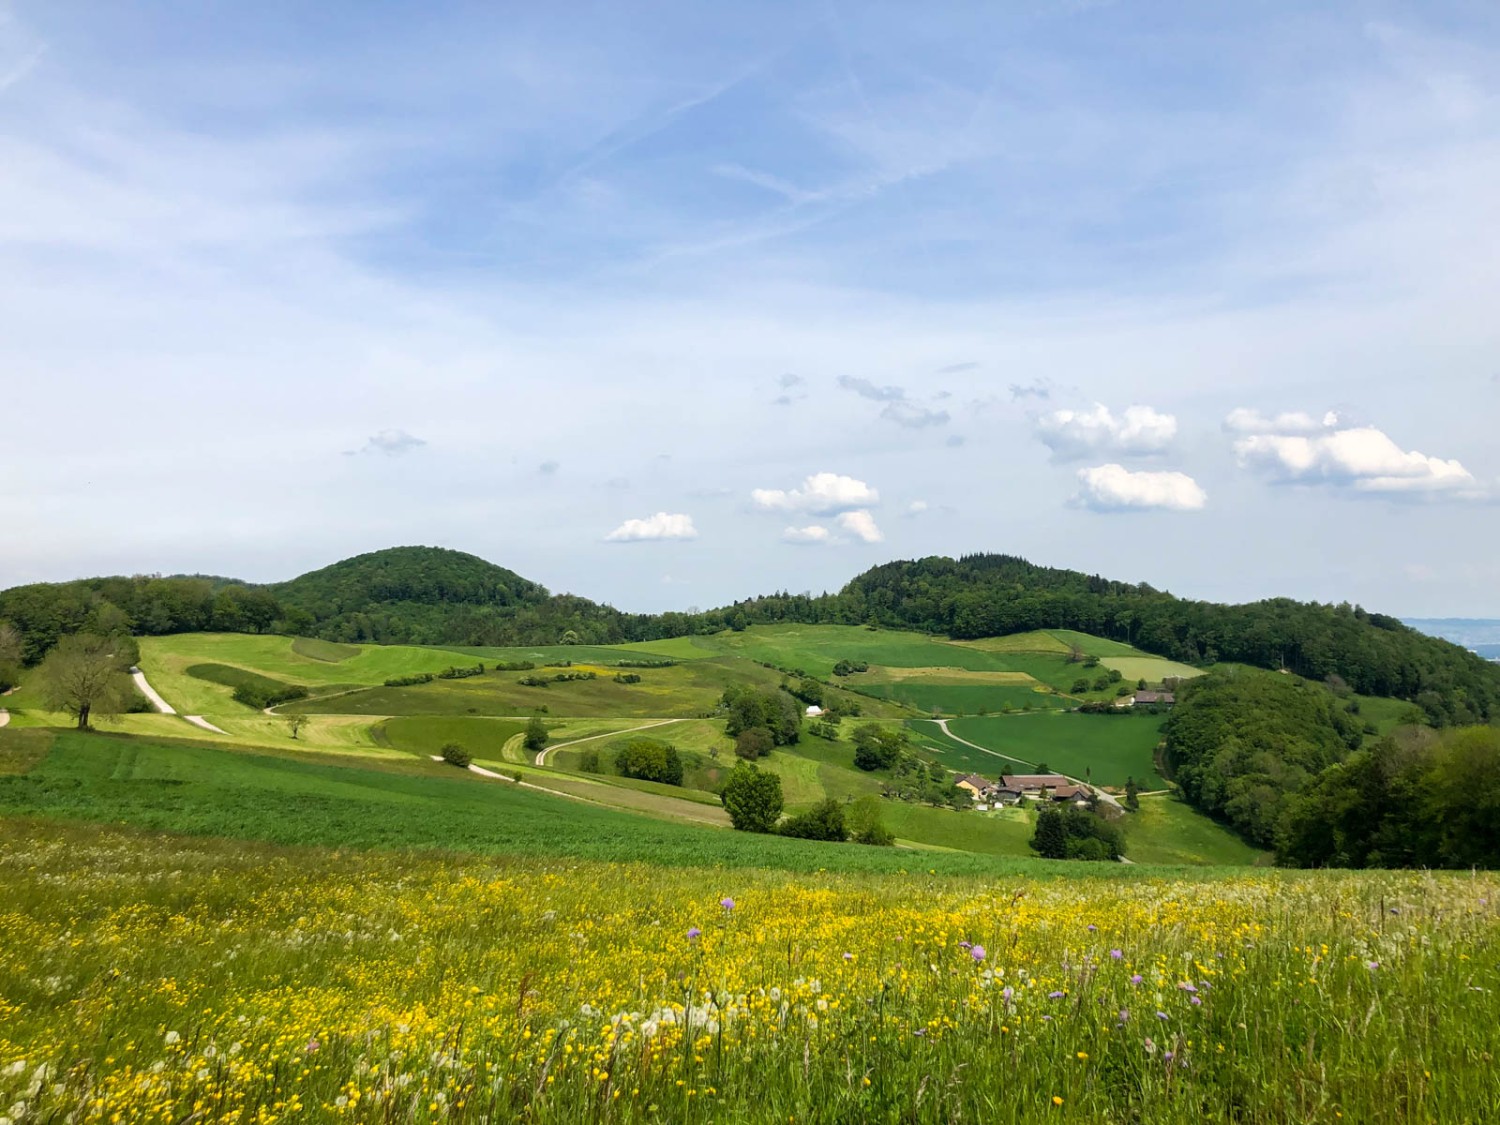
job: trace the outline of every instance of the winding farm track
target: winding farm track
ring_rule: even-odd
[[[536,766],[546,766],[546,756],[553,751],[601,738],[617,737],[685,720],[678,718],[655,721],[641,726],[620,731],[607,732],[547,747],[537,752],[535,762]]]
[[[227,732],[207,721],[203,716],[187,715],[182,716],[188,722],[204,730],[220,734],[227,734]]]
[[[0,708],[0,728],[6,727],[10,720],[10,716],[8,710],[4,708]]]
[[[136,670],[131,673],[133,681],[142,694],[151,702],[158,712],[173,715],[177,714],[176,710],[165,701],[160,695],[149,683],[141,671]]]
[[[933,719],[932,721],[940,728],[945,736],[954,741],[971,748],[993,756],[1031,768],[1035,768],[1033,763],[1009,756],[971,742],[952,733],[948,726],[948,719]],[[1059,774],[1075,784],[1097,794],[1100,800],[1121,809],[1119,801],[1113,796],[1083,780],[1063,774]]]

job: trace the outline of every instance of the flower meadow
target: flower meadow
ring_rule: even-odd
[[[0,826],[0,1122],[532,1122],[1491,1121],[1500,1119],[1500,880],[1488,875],[1262,873],[1086,875],[951,879],[915,870],[904,876],[812,875],[553,860],[277,848],[14,821]]]

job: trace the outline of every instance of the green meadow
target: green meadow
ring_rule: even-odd
[[[1092,715],[1070,713],[954,719],[948,725],[954,735],[986,748],[1034,764],[1043,763],[1055,771],[1110,787],[1121,787],[1132,776],[1143,789],[1157,789],[1166,785],[1155,764],[1155,753],[1165,716],[1144,714]],[[964,760],[972,769],[987,774],[1024,771],[970,750]]]

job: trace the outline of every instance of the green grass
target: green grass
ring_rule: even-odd
[[[902,703],[924,712],[936,710],[943,715],[991,713],[1013,710],[1055,710],[1072,706],[1072,701],[1034,688],[1011,685],[943,684],[924,679],[882,684],[876,683],[861,685],[861,691],[875,697]]]
[[[1126,816],[1123,822],[1127,841],[1126,853],[1134,862],[1150,864],[1184,864],[1247,865],[1269,862],[1269,856],[1248,844],[1208,817],[1198,812],[1174,795],[1160,794],[1141,798],[1139,811]]]
[[[1090,770],[1092,782],[1104,786],[1122,787],[1132,775],[1143,788],[1158,788],[1165,784],[1154,766],[1154,753],[1165,717],[1146,715],[1088,715],[1068,713],[956,719],[948,723],[953,734],[986,748],[1033,763],[1045,763],[1053,770],[1083,779]],[[990,776],[1003,772],[1025,772],[1018,768],[955,744],[953,750],[944,756]]]
[[[523,1121],[535,1125],[783,1125],[787,1123],[1274,1125],[1493,1121],[1499,1100],[1500,882],[1493,873],[1248,871],[1183,875],[1119,865],[1056,864],[1069,878],[1036,879],[1018,862],[945,877],[946,853],[906,853],[912,873],[789,873],[745,867],[622,864],[559,856],[485,856],[264,845],[13,818],[0,823],[0,1100],[16,1121],[289,1122],[401,1125]]]
[[[713,711],[726,686],[732,683],[749,683],[771,688],[780,683],[781,675],[744,660],[722,657],[685,662],[666,668],[632,669],[641,682],[630,684],[616,683],[612,664],[576,662],[573,671],[594,670],[596,679],[550,683],[544,687],[521,685],[521,678],[557,674],[568,669],[540,669],[530,672],[489,672],[481,676],[395,688],[377,687],[298,704],[296,710],[310,714],[341,713],[373,715],[528,715],[543,707],[552,715],[575,717],[630,717],[653,718],[695,717]]]
[[[1106,656],[1100,662],[1107,668],[1120,672],[1125,683],[1132,685],[1143,679],[1150,685],[1158,685],[1168,678],[1190,679],[1204,674],[1202,669],[1158,657],[1137,655],[1133,656]]]
[[[468,750],[473,758],[501,759],[505,744],[512,738],[524,733],[525,723],[510,720],[464,716],[460,717],[397,717],[386,720],[377,727],[378,735],[393,748],[420,755],[438,755],[446,744],[456,743]]]
[[[264,696],[276,694],[301,685],[292,684],[240,668],[219,664],[193,664],[185,669],[187,675],[199,680],[229,688],[233,691],[243,688]],[[235,706],[254,711],[258,709],[233,701]]]
[[[155,831],[344,848],[438,848],[461,851],[639,861],[663,865],[769,866],[791,870],[904,871],[915,865],[911,854],[901,850],[815,843],[669,822],[482,779],[433,762],[408,759],[381,764],[331,764],[288,753],[275,755],[93,734],[59,733],[40,762],[33,742],[13,752],[14,733],[0,730],[0,763],[23,753],[34,762],[24,774],[0,775],[0,815],[126,824]],[[941,853],[922,857],[921,865],[949,873],[1045,872],[1043,861],[1002,861],[995,856]]]
[[[359,656],[361,652],[361,647],[312,638],[297,637],[292,640],[291,649],[296,654],[323,662],[338,663]]]

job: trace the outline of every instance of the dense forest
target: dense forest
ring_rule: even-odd
[[[1409,724],[1367,748],[1357,700],[1336,682],[1331,685],[1246,669],[1233,674],[1217,672],[1185,684],[1165,729],[1166,763],[1186,800],[1263,848],[1274,849],[1279,864],[1308,867],[1500,867],[1500,728],[1471,727],[1440,730]]]
[[[857,577],[836,594],[762,596],[698,614],[631,615],[575,595],[560,595],[473,555],[439,548],[404,547],[365,554],[283,583],[261,587],[219,578],[110,578],[18,587],[0,593],[0,621],[10,621],[23,637],[26,663],[36,662],[63,634],[89,628],[98,615],[123,619],[137,635],[209,630],[284,632],[346,642],[488,645],[643,641],[776,622],[874,624],[972,638],[1046,628],[1069,628],[1131,643],[1148,652],[1199,665],[1229,661],[1282,670],[1317,681],[1337,675],[1355,692],[1411,700],[1434,726],[1463,725],[1500,716],[1500,667],[1444,641],[1418,633],[1393,618],[1356,607],[1274,599],[1235,607],[1180,599],[1151,587],[1031,563],[1002,554],[885,563]]]

